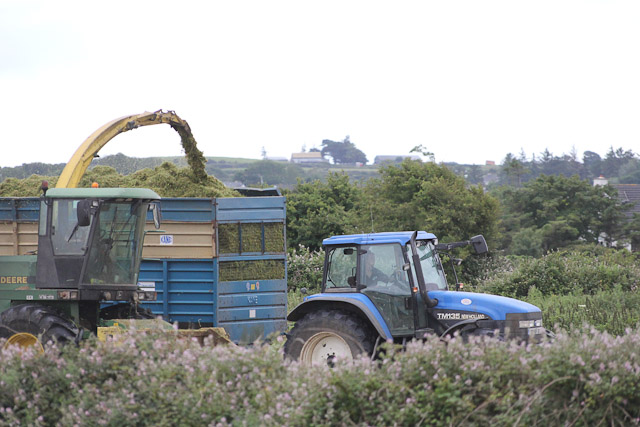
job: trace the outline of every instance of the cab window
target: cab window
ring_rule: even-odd
[[[347,247],[339,247],[330,249],[327,256],[328,260],[325,289],[348,288],[355,287],[355,280],[357,261],[357,249],[354,245]]]

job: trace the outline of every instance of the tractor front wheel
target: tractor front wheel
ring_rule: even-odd
[[[325,364],[332,366],[339,360],[351,360],[362,354],[371,355],[375,343],[376,335],[370,326],[357,316],[343,311],[335,310],[321,310],[317,312],[310,312],[297,322],[288,336],[284,349],[285,355],[294,360],[298,360],[308,365]]]
[[[8,339],[4,346],[17,345],[23,347],[36,346],[39,350],[43,350],[43,345],[53,341],[62,344],[76,341],[80,335],[80,331],[73,322],[63,317],[54,308],[35,304],[22,304],[10,308],[0,314],[0,338]]]

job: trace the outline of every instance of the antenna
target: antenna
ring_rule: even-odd
[[[373,214],[372,209],[372,205],[370,205],[370,209],[371,225],[371,233],[375,233],[374,227]]]

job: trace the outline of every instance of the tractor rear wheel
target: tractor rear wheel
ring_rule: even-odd
[[[16,345],[23,347],[35,346],[43,351],[43,345],[53,341],[62,344],[76,341],[79,337],[80,331],[73,322],[65,318],[53,308],[36,304],[21,304],[10,308],[0,314],[0,338],[7,338],[5,346]]]
[[[358,317],[345,311],[333,310],[319,310],[321,311],[308,313],[302,319],[298,320],[288,336],[284,349],[285,355],[294,360],[298,360],[308,365],[326,364],[332,367],[337,360],[351,360],[362,354],[371,355],[375,344],[376,334],[368,324]]]

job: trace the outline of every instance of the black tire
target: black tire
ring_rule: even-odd
[[[80,338],[80,330],[72,321],[61,315],[58,311],[51,307],[34,304],[22,304],[10,308],[0,314],[0,338],[4,338],[8,339],[17,334],[24,333],[30,334],[38,338],[41,344],[46,344],[54,341],[61,345],[70,342],[77,342]]]
[[[285,356],[291,359],[300,361],[307,364],[326,363],[331,367],[337,358],[352,359],[362,354],[371,355],[373,351],[377,334],[365,321],[353,314],[338,310],[321,310],[306,314],[303,318],[297,321],[294,327],[288,335],[284,348]]]
[[[150,310],[130,303],[121,303],[113,305],[100,309],[100,318],[105,320],[122,319],[155,319],[157,316],[153,314]]]

